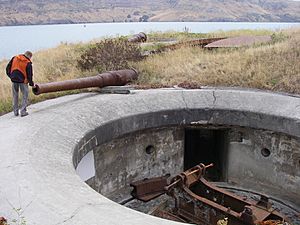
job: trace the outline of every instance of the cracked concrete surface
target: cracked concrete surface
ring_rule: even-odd
[[[215,104],[217,99],[215,95],[215,91],[212,91],[213,96],[214,100],[213,99],[213,104]]]
[[[26,207],[22,213],[28,225],[48,225],[59,224],[82,225],[111,224],[116,225],[179,224],[143,214],[121,206],[97,193],[81,180],[75,171],[74,164],[77,164],[84,155],[95,146],[126,133],[156,126],[162,126],[170,124],[190,124],[199,121],[208,121],[213,124],[239,125],[285,133],[300,138],[300,113],[297,108],[300,104],[300,98],[286,95],[250,90],[220,89],[184,90],[168,89],[159,89],[157,90],[138,90],[126,95],[88,93],[73,95],[45,101],[28,107],[30,115],[22,118],[14,116],[10,113],[0,117],[0,152],[2,157],[0,175],[1,182],[0,201],[0,213],[11,222],[17,216],[13,208]],[[101,136],[95,138],[96,141],[84,142],[93,138],[93,132],[104,130]],[[119,120],[124,120],[120,127],[104,126]],[[150,113],[156,113],[157,118],[152,118]],[[143,118],[144,123],[139,123],[139,118]]]

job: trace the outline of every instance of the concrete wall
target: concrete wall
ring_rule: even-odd
[[[284,134],[268,131],[248,128],[234,127],[225,127],[229,134],[224,151],[227,155],[222,155],[225,167],[223,173],[226,174],[228,183],[244,189],[247,189],[273,196],[297,204],[300,202],[300,192],[299,188],[300,180],[300,142],[299,138],[292,137]],[[162,128],[150,129],[132,133],[105,143],[93,149],[95,157],[95,166],[96,176],[87,183],[98,192],[111,199],[118,202],[129,197],[132,189],[129,185],[132,181],[140,180],[147,177],[153,177],[165,175],[167,173],[174,175],[183,171],[184,149],[184,127],[166,127]],[[145,149],[149,146],[154,146],[154,152],[148,154]],[[270,152],[270,156],[263,156],[262,149],[266,149]],[[205,126],[206,129],[217,129],[224,128],[221,126],[215,127]],[[197,129],[203,129],[205,127],[196,125]]]
[[[242,187],[255,190],[267,194],[281,198],[300,205],[300,191],[299,187],[300,181],[300,139],[275,132],[241,128],[234,131],[235,133],[239,133],[240,138],[234,138],[229,142],[228,151],[228,181],[234,184],[237,184]],[[269,157],[262,154],[263,148],[270,153]]]
[[[161,176],[167,173],[174,175],[181,172],[183,169],[183,164],[184,134],[183,129],[177,128],[161,128],[159,129],[152,129],[134,133],[121,138],[116,139],[100,146],[94,149],[96,174],[94,182],[94,189],[105,196],[115,201],[119,201],[130,196],[130,192],[133,188],[128,185],[132,182],[143,179],[143,178]],[[145,151],[147,147],[153,149],[148,149],[150,152]]]

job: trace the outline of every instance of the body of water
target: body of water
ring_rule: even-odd
[[[72,43],[89,41],[101,37],[114,37],[120,35],[124,35],[135,34],[140,32],[165,31],[183,31],[186,27],[189,32],[200,33],[206,33],[220,30],[251,29],[268,29],[275,30],[289,28],[295,26],[300,26],[300,23],[256,23],[234,22],[145,22],[141,23],[104,23],[82,24],[45,25],[16,26],[0,27],[0,59],[8,59],[17,54],[25,52],[27,50],[35,51],[48,48],[54,47],[58,45],[62,42]]]

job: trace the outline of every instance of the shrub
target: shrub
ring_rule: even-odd
[[[92,45],[85,50],[82,54],[80,58],[77,62],[78,67],[83,71],[86,70],[96,70],[99,72],[129,68],[129,61],[137,61],[142,59],[141,51],[139,46],[133,43],[128,42],[127,40],[122,38],[116,39],[106,39],[102,41]]]
[[[285,34],[281,32],[277,33],[273,33],[271,36],[272,44],[276,44],[275,43],[286,41],[284,40],[288,39],[288,36]]]

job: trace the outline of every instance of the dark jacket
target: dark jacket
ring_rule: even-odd
[[[6,74],[8,75],[12,82],[19,83],[25,83],[25,84],[29,83],[30,86],[34,86],[34,83],[32,79],[33,77],[32,67],[32,63],[29,58],[28,58],[24,55],[17,55],[11,59],[6,68]]]

